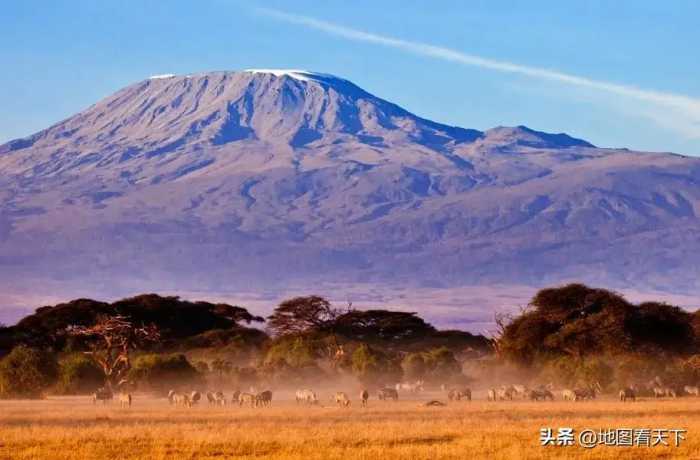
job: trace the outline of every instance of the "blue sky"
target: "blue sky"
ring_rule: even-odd
[[[182,1],[18,1],[2,5],[0,25],[0,142],[31,134],[82,109],[122,87],[155,74],[255,68],[299,68],[336,74],[417,114],[444,123],[480,129],[501,125],[524,125],[548,132],[566,132],[599,145],[700,155],[700,27],[700,2],[679,0],[671,2],[627,1],[453,1],[431,2],[405,1],[265,1],[203,0],[198,2]]]

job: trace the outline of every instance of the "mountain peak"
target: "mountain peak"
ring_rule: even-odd
[[[492,144],[496,144],[515,145],[524,147],[541,148],[595,147],[594,145],[584,140],[576,138],[564,133],[548,133],[534,130],[523,125],[519,125],[514,127],[499,126],[488,130],[484,132],[484,142]]]

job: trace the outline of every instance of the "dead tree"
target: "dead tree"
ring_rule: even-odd
[[[160,338],[160,333],[155,325],[144,325],[137,327],[122,315],[100,317],[97,323],[91,326],[70,326],[66,331],[70,336],[83,337],[90,350],[85,352],[98,364],[104,373],[106,386],[111,389],[124,382],[127,373],[131,367],[129,356],[130,351],[139,348],[149,342],[157,342]]]

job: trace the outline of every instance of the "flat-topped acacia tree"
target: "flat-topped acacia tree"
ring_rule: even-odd
[[[142,347],[146,344],[158,341],[160,337],[160,332],[154,324],[148,325],[136,326],[122,315],[114,316],[101,316],[95,324],[90,326],[69,326],[66,331],[69,335],[83,337],[90,350],[85,353],[92,358],[104,373],[106,386],[111,389],[123,382],[127,373],[132,368],[129,355],[132,350]]]

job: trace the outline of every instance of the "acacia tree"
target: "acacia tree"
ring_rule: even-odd
[[[268,328],[276,335],[297,334],[317,330],[322,330],[331,324],[338,317],[341,312],[331,306],[330,302],[326,299],[322,297],[313,295],[314,296],[297,297],[283,301],[275,309],[272,315],[268,316]]]
[[[121,315],[100,317],[95,325],[89,326],[69,326],[66,331],[69,335],[84,338],[90,350],[85,353],[97,363],[103,371],[106,385],[110,388],[123,381],[131,366],[129,355],[130,351],[138,348],[149,342],[157,342],[160,338],[160,333],[155,325],[146,325],[138,327]]]

